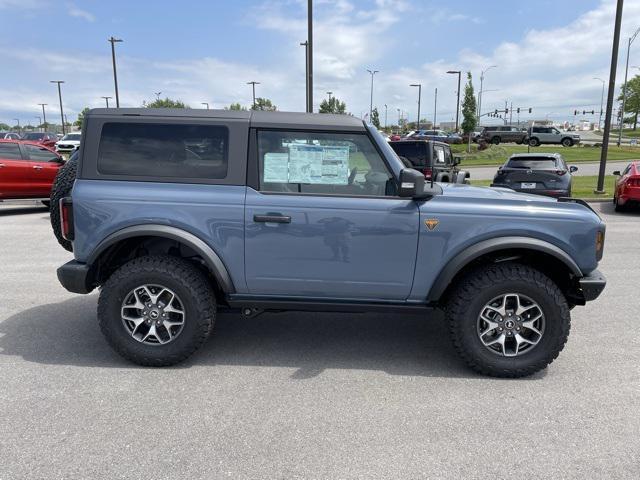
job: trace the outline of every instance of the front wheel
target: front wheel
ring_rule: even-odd
[[[212,289],[206,277],[197,267],[182,259],[168,256],[144,256],[130,261],[116,271],[103,286],[98,303],[98,319],[101,330],[108,342],[120,355],[137,364],[148,366],[167,366],[177,364],[190,356],[206,341],[212,329],[215,317],[216,303]]]
[[[565,147],[569,147],[573,146],[573,140],[569,138],[564,138],[561,143]]]
[[[525,265],[514,263],[502,263],[481,267],[471,272],[461,280],[449,297],[446,310],[451,339],[458,354],[470,368],[482,374],[498,377],[514,378],[530,375],[545,368],[557,357],[567,341],[570,328],[570,312],[566,299],[555,283],[541,272]]]
[[[499,145],[501,140],[500,137],[496,136],[491,139],[491,143],[495,145]]]
[[[535,147],[539,146],[540,144],[540,143],[539,139],[535,138],[531,138],[530,140],[529,138],[529,145]]]

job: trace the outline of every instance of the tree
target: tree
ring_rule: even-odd
[[[232,103],[229,107],[225,107],[225,110],[240,111],[245,111],[248,109],[239,103]]]
[[[371,119],[371,123],[378,129],[382,128],[381,127],[380,123],[379,114],[377,107],[373,107],[375,108],[372,110]]]
[[[9,130],[10,130],[10,126],[8,124],[4,123],[0,123],[0,130],[4,131]]]
[[[331,97],[331,98],[323,100],[320,105],[319,113],[323,113],[344,114],[346,113],[346,103],[341,101],[335,97]]]
[[[633,123],[633,130],[637,130],[638,118],[640,111],[640,76],[636,75],[632,79],[628,81],[626,86],[623,85],[621,93],[618,98],[618,101],[622,101],[625,88],[627,92],[625,104],[625,113],[632,114],[624,119],[625,123]]]
[[[90,109],[86,106],[78,115],[77,120],[72,124],[80,129],[82,128],[84,118],[89,111]]]
[[[253,106],[252,104],[251,110],[272,111],[277,111],[277,106],[273,105],[270,99],[263,98],[261,97],[257,97]]]
[[[173,100],[166,97],[163,99],[158,99],[152,102],[147,103],[147,101],[143,102],[143,107],[150,108],[191,108],[180,100]]]
[[[463,119],[462,124],[462,129],[465,134],[470,134],[475,128],[477,124],[476,109],[476,100],[475,98],[471,72],[467,72],[467,81],[464,92],[464,98],[462,106]]]

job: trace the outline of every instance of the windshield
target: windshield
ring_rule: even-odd
[[[511,158],[504,167],[509,168],[528,169],[537,170],[552,170],[558,168],[558,163],[556,159],[547,157],[528,157],[526,158]]]
[[[62,140],[69,141],[80,141],[81,139],[81,134],[75,133],[71,134],[68,134],[63,137]]]
[[[38,140],[44,138],[45,134],[43,133],[31,132],[33,133],[27,133],[23,135],[22,139],[27,140]]]

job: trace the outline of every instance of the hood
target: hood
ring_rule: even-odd
[[[442,183],[443,195],[450,197],[454,197],[466,199],[493,200],[508,200],[524,202],[541,203],[557,203],[557,200],[553,198],[539,195],[528,194],[516,192],[507,188],[485,187],[479,187],[463,184]]]

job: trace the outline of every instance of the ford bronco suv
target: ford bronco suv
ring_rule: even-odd
[[[428,316],[436,309],[444,309],[453,345],[465,363],[482,374],[517,378],[543,369],[557,357],[569,335],[571,309],[599,296],[606,282],[596,268],[603,253],[605,225],[585,203],[568,199],[559,200],[498,189],[426,182],[423,173],[406,167],[376,129],[348,115],[168,109],[94,109],[85,116],[81,146],[71,165],[78,166],[73,179],[62,175],[60,185],[72,188],[59,202],[60,227],[76,258],[58,269],[58,279],[68,291],[85,294],[99,287],[98,323],[109,344],[125,358],[142,365],[163,366],[179,363],[197,350],[211,333],[218,308],[233,308],[250,317],[265,311],[412,312]]]

